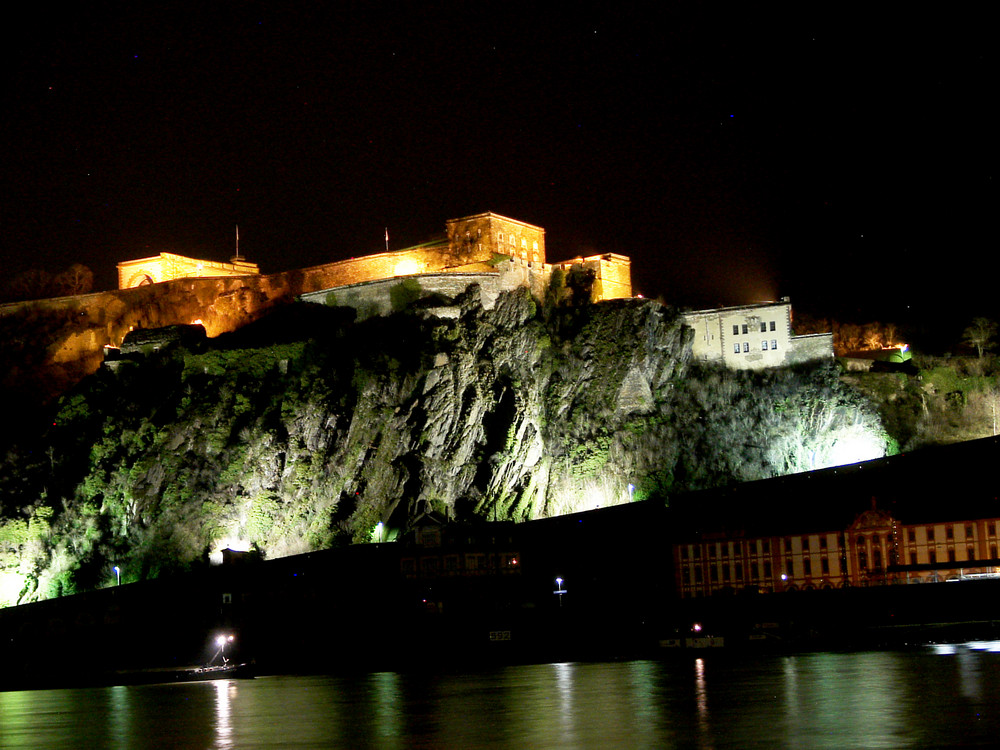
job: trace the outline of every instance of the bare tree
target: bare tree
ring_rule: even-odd
[[[882,335],[878,323],[871,323],[864,327],[863,338],[865,348],[872,350],[880,349],[883,345],[882,340]]]
[[[972,321],[971,325],[967,327],[963,333],[963,342],[968,344],[976,349],[979,358],[983,357],[984,352],[993,348],[994,342],[998,327],[997,323],[984,317],[977,317]]]
[[[1000,386],[985,390],[975,392],[969,395],[968,403],[962,416],[962,426],[969,430],[972,439],[989,435],[996,436],[1000,430]]]
[[[853,324],[842,324],[839,329],[840,347],[847,352],[856,351],[862,348],[863,340],[863,334],[862,329],[859,325]]]
[[[56,293],[63,295],[71,295],[84,294],[90,291],[93,285],[93,273],[89,267],[75,262],[65,270],[57,275],[53,281]]]

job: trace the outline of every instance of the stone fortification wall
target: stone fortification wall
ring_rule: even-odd
[[[834,359],[833,333],[823,333],[791,337],[789,354],[786,359],[786,364],[796,364],[824,359]]]
[[[373,290],[356,292],[361,306],[366,293],[373,300],[388,299],[389,290],[398,284],[400,272],[448,276],[444,268],[455,268],[457,280],[439,279],[419,283],[429,294],[439,288],[445,296],[454,296],[454,288],[465,289],[472,281],[457,278],[474,278],[494,300],[499,291],[527,285],[542,290],[540,278],[532,277],[525,263],[509,262],[497,264],[471,263],[456,267],[443,242],[438,244],[269,275],[181,279],[113,291],[0,305],[0,331],[8,343],[3,350],[4,358],[19,363],[0,373],[1,384],[42,399],[53,396],[97,369],[103,360],[105,346],[120,347],[126,334],[135,329],[202,324],[210,338],[234,330],[264,314],[268,310],[304,294],[373,281],[383,282]]]
[[[437,294],[449,298],[453,298],[463,293],[473,284],[479,284],[480,300],[484,307],[491,309],[500,290],[499,272],[485,274],[467,273],[442,273],[403,277],[368,282],[303,294],[300,298],[306,302],[353,308],[357,313],[356,321],[382,315],[387,315],[402,308],[399,300],[406,300],[408,294],[416,292],[422,299]]]
[[[440,272],[448,266],[450,259],[444,243],[370,255],[273,275],[283,277],[290,294],[296,295],[360,283],[390,279],[399,276]]]
[[[576,265],[594,273],[594,282],[592,297],[594,301],[599,301],[632,297],[630,261],[628,257],[612,253],[602,255],[577,258],[553,264],[545,264],[544,272],[547,284],[553,269],[560,268],[567,273]]]
[[[290,300],[288,280],[279,274],[274,277],[251,276],[224,278],[184,279],[129,289],[11,304],[0,309],[0,360],[5,360],[0,379],[3,386],[31,400],[47,400],[97,369],[103,360],[105,346],[120,347],[125,336],[132,330],[202,323],[210,336],[233,330],[263,314],[266,310]]]
[[[228,263],[191,258],[172,253],[161,253],[157,256],[121,262],[117,265],[120,290],[183,278],[224,277],[255,275],[260,272],[257,264],[235,259]]]
[[[422,274],[366,282],[301,294],[301,299],[307,302],[354,308],[357,312],[357,319],[361,320],[380,315],[387,315],[400,309],[400,301],[406,299],[409,294],[417,294],[421,299],[437,295],[451,300],[464,293],[473,285],[477,285],[481,305],[488,310],[493,308],[499,293],[532,286],[534,282],[541,282],[527,265],[516,260],[500,262],[495,268],[484,264],[472,264],[461,268],[480,269],[471,271],[453,271]]]
[[[604,255],[585,258],[583,262],[584,267],[593,269],[595,273],[595,283],[594,294],[597,299],[602,300],[628,298],[632,298],[632,291],[630,267],[630,258],[616,254]]]
[[[498,292],[525,287],[539,300],[545,295],[553,266],[545,263],[545,232],[543,228],[491,213],[447,221],[448,238],[409,248],[268,275],[258,275],[256,265],[248,262],[218,263],[168,253],[118,264],[120,290],[0,306],[1,332],[11,343],[0,352],[8,359],[22,361],[0,374],[3,383],[25,385],[43,371],[50,384],[37,386],[39,391],[54,394],[98,368],[106,346],[117,347],[132,329],[202,324],[210,338],[237,328],[275,306],[315,292],[337,290],[343,302],[359,310],[387,312],[392,309],[391,291],[402,277],[417,278],[422,295],[455,296],[473,283],[479,283],[485,307],[491,308]],[[594,300],[631,297],[630,263],[627,257],[609,254],[561,263],[564,268],[581,263],[595,272]]]

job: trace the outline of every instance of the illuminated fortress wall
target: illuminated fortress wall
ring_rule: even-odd
[[[117,264],[119,283],[119,289],[125,289],[184,278],[202,278],[243,276],[260,274],[258,266],[240,259],[234,259],[229,263],[197,259],[170,253],[161,253],[157,256],[121,262]]]
[[[613,253],[608,254],[578,258],[551,265],[546,267],[546,277],[550,277],[552,269],[558,267],[567,272],[575,266],[579,266],[594,274],[594,282],[592,298],[596,301],[625,298],[632,298],[630,259],[626,256]]]
[[[520,283],[539,298],[543,296],[554,266],[546,263],[545,229],[490,212],[446,221],[447,240],[427,243],[402,250],[369,255],[272,275],[270,285],[287,287],[288,294],[295,295],[405,276],[434,273],[488,273],[496,271],[501,255],[509,258],[522,278]],[[256,264],[240,261],[225,263],[195,259],[170,253],[162,253],[158,256],[121,262],[118,266],[120,290],[186,278],[234,277],[260,274]],[[594,301],[631,297],[630,260],[624,255],[606,254],[567,261],[558,265],[567,270],[574,265],[581,265],[594,273]]]
[[[296,285],[310,302],[323,302],[332,292],[337,305],[354,307],[362,317],[369,317],[377,309],[386,315],[391,309],[386,291],[394,286],[378,285],[344,289],[405,276],[414,277],[430,274],[480,274],[480,288],[495,296],[493,289],[508,290],[520,287],[528,288],[536,298],[543,298],[554,266],[546,263],[545,232],[543,228],[487,212],[446,222],[447,240],[397,251],[366,256],[287,273],[289,277],[301,276]],[[632,297],[630,258],[615,253],[563,261],[557,265],[565,270],[579,264],[595,274],[593,301]],[[430,295],[430,281],[421,281],[420,286]],[[444,285],[453,288],[462,285],[461,281]],[[454,290],[442,294],[454,296]]]
[[[267,310],[302,295],[377,282],[385,284],[342,292],[343,300],[357,299],[358,309],[391,309],[390,291],[399,277],[429,276],[419,280],[421,291],[454,297],[475,275],[486,305],[501,291],[527,287],[538,300],[544,297],[554,266],[546,262],[545,229],[489,212],[446,221],[447,238],[409,248],[262,276],[257,265],[237,258],[228,263],[192,258],[170,252],[118,263],[119,290],[85,295],[0,305],[0,314],[49,319],[45,341],[37,340],[37,346],[45,348],[45,359],[38,365],[47,375],[33,387],[53,395],[100,367],[105,346],[120,346],[125,335],[135,329],[201,323],[210,337],[232,331],[264,314]],[[626,256],[608,254],[570,260],[559,265],[565,269],[579,264],[594,272],[594,301],[631,296],[630,262]],[[429,278],[440,274],[455,274],[455,279]],[[22,380],[34,382],[26,373]]]
[[[478,287],[479,303],[486,309],[492,309],[500,292],[529,287],[531,282],[531,269],[519,260],[509,258],[489,265],[482,264],[488,271],[458,271],[450,270],[434,273],[424,273],[363,282],[305,293],[300,297],[303,301],[342,307],[351,307],[357,311],[357,321],[380,315],[387,315],[395,311],[394,294],[401,285],[415,285],[423,299],[437,294],[450,300],[466,292],[473,284]],[[457,308],[445,307],[432,308],[432,313],[442,318],[457,314]],[[480,264],[469,264],[461,268],[471,268]]]
[[[421,273],[439,272],[444,266],[446,253],[441,245],[375,254],[278,274],[287,278],[290,293],[295,295],[355,284]]]
[[[488,212],[446,222],[447,242],[430,243],[394,253],[377,254],[303,270],[303,292],[329,291],[350,285],[389,279],[394,277],[436,273],[457,273],[500,274],[499,289],[528,288],[536,298],[543,298],[553,270],[557,265],[565,270],[579,265],[594,273],[593,301],[632,297],[630,259],[615,253],[574,259],[554,265],[546,263],[545,229]],[[366,294],[380,294],[374,290],[356,291],[338,297],[346,306],[348,299],[357,299],[359,305],[367,304]],[[486,287],[493,283],[484,281]]]
[[[357,313],[356,320],[360,321],[372,317],[391,314],[395,309],[393,297],[396,289],[405,284],[412,284],[419,288],[420,297],[429,297],[437,293],[448,298],[453,298],[465,292],[474,284],[479,286],[479,301],[485,309],[492,308],[499,293],[500,274],[452,273],[435,273],[366,282],[303,294],[300,298],[306,302],[353,308]],[[434,313],[440,317],[451,317],[458,314],[457,308],[448,308],[444,310],[435,308]]]

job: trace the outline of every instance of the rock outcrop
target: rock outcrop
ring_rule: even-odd
[[[541,308],[525,290],[500,294],[493,309],[482,309],[475,288],[448,304],[449,316],[417,305],[403,313],[354,324],[354,311],[299,303],[194,350],[170,346],[102,368],[64,398],[42,445],[9,453],[0,475],[0,559],[10,604],[107,584],[115,564],[129,581],[195,565],[226,546],[253,548],[270,558],[370,539],[378,523],[380,538],[391,538],[427,510],[458,519],[530,519],[653,497],[666,501],[676,492],[826,465],[843,441],[868,433],[875,453],[885,449],[881,426],[867,402],[840,383],[829,365],[752,374],[699,369],[690,362],[690,334],[673,309],[645,300],[616,300],[595,305]]]

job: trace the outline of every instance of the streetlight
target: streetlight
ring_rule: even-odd
[[[112,568],[116,574],[117,581],[117,585],[120,586],[121,582],[121,572],[120,567],[116,565]]]
[[[231,633],[230,635],[219,635],[216,639],[216,645],[218,646],[218,650],[215,656],[222,655],[223,665],[227,662],[225,655],[225,649],[226,645],[234,641],[234,637]],[[213,657],[213,662],[215,657]]]
[[[558,596],[559,605],[560,609],[562,605],[562,596],[567,593],[565,589],[563,589],[562,585],[565,580],[560,577],[556,577],[555,581],[557,585],[557,589],[553,593]]]

